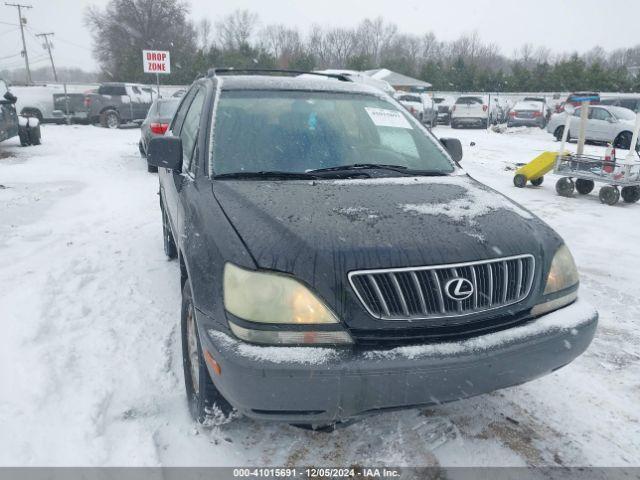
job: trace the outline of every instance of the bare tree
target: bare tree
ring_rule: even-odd
[[[281,67],[286,67],[292,57],[303,51],[303,45],[298,30],[288,28],[280,24],[266,26],[259,35],[262,46],[278,60]]]
[[[198,37],[199,45],[204,49],[208,49],[211,45],[212,24],[210,20],[206,18],[204,18],[199,21],[197,25],[196,30]]]
[[[216,29],[218,33],[221,46],[226,49],[238,49],[244,45],[248,45],[258,26],[258,15],[247,10],[237,10],[222,19],[221,21],[216,22]]]

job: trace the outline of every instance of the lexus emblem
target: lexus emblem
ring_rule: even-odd
[[[464,278],[453,278],[448,281],[445,285],[445,292],[448,297],[453,300],[457,301],[461,301],[466,299],[470,297],[474,292],[474,288],[472,283],[468,280]]]

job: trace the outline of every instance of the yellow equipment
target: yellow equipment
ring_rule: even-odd
[[[534,186],[538,186],[542,184],[544,179],[544,175],[553,169],[559,152],[551,151],[547,151],[542,153],[530,162],[517,170],[513,180],[514,185],[519,188],[524,188],[529,180]]]

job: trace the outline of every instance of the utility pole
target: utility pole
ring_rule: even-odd
[[[18,8],[19,18],[19,24],[21,31],[21,35],[23,47],[23,53],[25,61],[26,71],[26,80],[27,84],[32,84],[31,74],[29,66],[28,56],[25,39],[24,32],[23,21],[26,22],[26,20],[22,18],[21,8],[29,9],[33,7],[29,5],[17,4],[5,3],[6,6],[12,6]]]
[[[55,81],[58,82],[58,79],[56,70],[51,50],[52,45],[51,44],[48,37],[54,35],[53,31],[52,32],[44,33],[34,35],[37,37],[43,37],[45,43],[44,48],[46,48],[48,52],[50,59],[54,77]]]

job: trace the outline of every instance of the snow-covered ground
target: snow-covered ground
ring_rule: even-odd
[[[570,199],[557,197],[551,176],[540,188],[515,189],[511,183],[514,163],[528,161],[541,151],[557,148],[550,135],[538,129],[520,129],[503,134],[478,130],[453,130],[437,126],[436,135],[461,137],[465,151],[464,166],[473,176],[522,203],[551,224],[570,245],[582,274],[581,294],[600,310],[600,328],[590,350],[566,368],[532,383],[447,405],[387,414],[369,418],[332,433],[307,432],[290,426],[240,419],[221,427],[201,428],[190,422],[184,397],[177,327],[180,297],[178,264],[166,260],[162,250],[156,176],[148,173],[137,152],[138,129],[111,131],[89,126],[48,126],[43,126],[43,146],[19,148],[16,139],[0,144],[0,466],[13,465],[446,465],[566,465],[627,466],[640,464],[640,261],[640,205],[601,206],[596,195]]]

